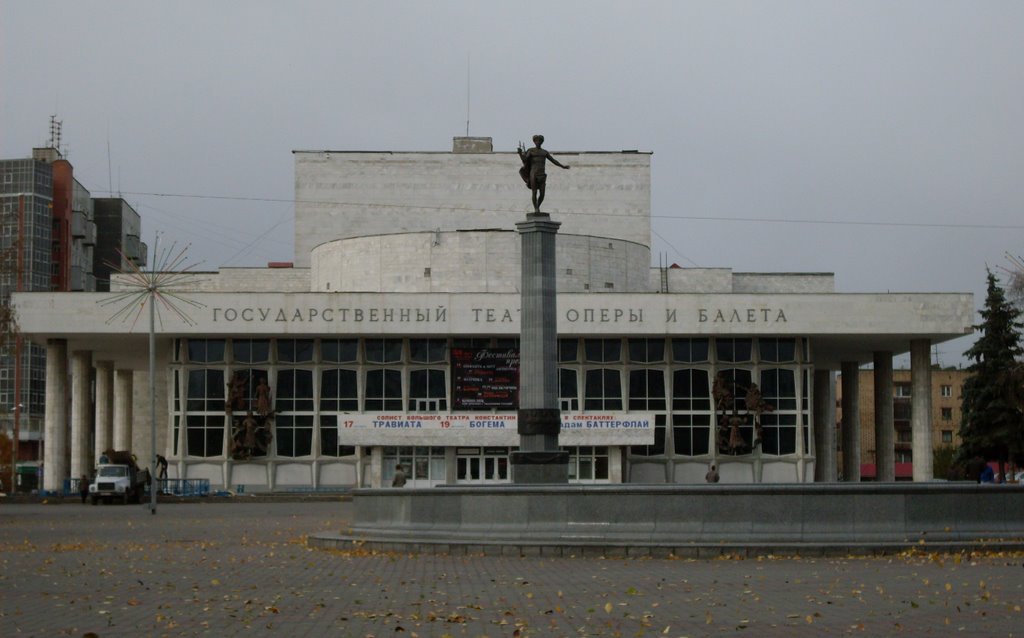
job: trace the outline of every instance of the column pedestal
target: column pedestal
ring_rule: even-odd
[[[41,487],[45,491],[58,491],[62,489],[64,479],[69,477],[68,471],[67,420],[67,342],[63,339],[49,339],[46,348],[46,373],[43,470],[43,483]]]
[[[70,476],[77,479],[86,474],[91,477],[93,468],[91,447],[92,409],[90,392],[91,386],[91,351],[76,351],[72,353],[71,368],[72,375],[71,410],[71,465]]]
[[[836,482],[837,476],[835,421],[835,384],[833,371],[826,369],[816,369],[814,373],[814,390],[813,398],[814,422],[815,482]]]
[[[515,484],[568,483],[568,453],[559,449],[558,439],[561,423],[558,401],[556,281],[555,244],[559,223],[552,221],[546,213],[527,214],[526,221],[515,224],[521,237],[521,311],[519,408],[517,421],[521,448],[511,454],[512,479]]]
[[[895,482],[895,451],[893,388],[893,368],[891,352],[875,352],[874,357],[874,424],[876,480],[880,482]]]
[[[132,426],[131,422],[133,401],[133,370],[118,370],[114,374],[113,445],[115,450],[134,452],[131,448],[132,442]]]
[[[113,401],[113,382],[114,376],[113,361],[97,361],[96,366],[95,433],[95,446],[93,462],[98,461],[98,457],[112,447]]]
[[[843,478],[844,482],[860,482],[860,466],[861,462],[860,447],[859,374],[859,365],[855,362],[842,362],[841,366],[842,400],[842,444]]]
[[[931,414],[931,342],[926,339],[911,340],[911,412],[913,481],[929,481],[933,480],[933,460]]]

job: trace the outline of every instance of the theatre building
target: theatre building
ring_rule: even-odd
[[[516,413],[519,363],[520,239],[515,226],[532,208],[515,152],[493,152],[489,138],[456,138],[452,153],[295,151],[295,262],[263,268],[229,268],[171,280],[164,291],[181,315],[158,303],[155,370],[157,450],[169,460],[171,478],[208,478],[212,486],[260,491],[389,485],[396,466],[402,464],[413,485],[509,482],[509,453],[517,447]],[[877,393],[892,395],[892,356],[911,353],[913,387],[929,388],[931,344],[969,334],[975,313],[971,294],[837,293],[831,273],[743,273],[724,268],[652,268],[649,152],[553,152],[573,169],[551,174],[544,210],[558,223],[556,280],[561,443],[570,453],[570,482],[702,483],[709,464],[717,463],[723,483],[836,481],[838,437],[846,467],[859,467],[857,366],[873,361]],[[19,293],[14,299],[24,335],[47,349],[45,489],[58,489],[63,478],[89,473],[103,449],[131,449],[141,460],[150,458],[150,383],[147,315],[122,321],[115,293],[131,288],[130,277],[120,276],[109,293]],[[930,447],[930,408],[914,405],[913,444]],[[842,374],[846,430],[835,430],[835,378]],[[914,479],[930,479],[929,463],[914,463]],[[928,402],[931,393],[914,391],[912,401]],[[878,458],[880,479],[893,460]],[[880,436],[893,432],[891,412]]]

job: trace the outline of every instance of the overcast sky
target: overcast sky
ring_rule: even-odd
[[[63,121],[63,142],[78,179],[97,196],[120,190],[142,215],[145,242],[191,244],[190,256],[203,269],[292,260],[293,149],[448,151],[454,136],[469,134],[493,137],[496,150],[511,151],[535,132],[544,132],[549,150],[646,150],[652,155],[652,261],[763,272],[790,271],[835,272],[838,291],[974,292],[979,307],[984,299],[985,268],[1009,265],[1003,254],[1024,252],[1024,2],[866,2],[251,2],[5,2],[0,7],[0,158],[24,157],[48,141],[50,114]],[[939,346],[940,362],[955,365],[971,340],[962,339]]]

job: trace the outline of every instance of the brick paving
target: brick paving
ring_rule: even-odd
[[[531,636],[929,636],[1024,636],[1024,557],[1020,554],[952,555],[907,555],[865,558],[762,558],[702,560],[653,558],[608,559],[576,557],[445,556],[311,550],[302,541],[307,534],[344,530],[352,505],[338,502],[247,502],[240,498],[232,502],[161,504],[155,516],[142,506],[36,505],[0,504],[0,636],[165,636],[352,636],[356,637]]]

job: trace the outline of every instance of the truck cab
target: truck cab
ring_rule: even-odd
[[[108,462],[99,464],[96,469],[95,478],[89,487],[89,497],[92,504],[96,506],[101,498],[105,502],[119,501],[126,504],[130,502],[140,502],[145,487],[149,482],[149,472],[138,468],[133,456],[127,452],[111,452],[104,455]]]

